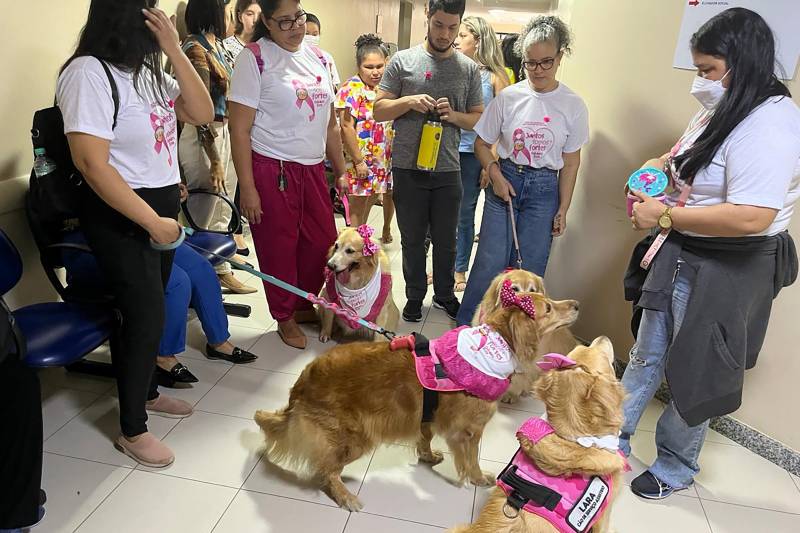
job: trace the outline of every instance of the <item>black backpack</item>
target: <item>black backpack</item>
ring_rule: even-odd
[[[29,185],[30,203],[44,223],[52,223],[59,224],[68,219],[78,218],[81,189],[85,180],[73,163],[64,129],[63,117],[58,105],[54,101],[54,106],[36,111],[34,115],[31,136],[34,150],[43,147],[47,156],[55,162],[57,170],[39,179],[32,169]],[[116,83],[107,64],[98,58],[109,80],[114,107],[114,117],[112,129],[116,127],[119,108],[119,97]]]

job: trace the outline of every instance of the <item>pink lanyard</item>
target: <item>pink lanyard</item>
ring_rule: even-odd
[[[675,169],[672,168],[672,159],[680,152],[685,140],[697,133],[708,124],[712,117],[712,113],[707,113],[698,123],[682,136],[670,152],[670,167],[672,175]],[[671,232],[671,229],[665,229],[658,234],[643,258],[640,264],[642,269],[647,270],[655,257]],[[685,183],[679,197],[676,207],[684,207],[690,195],[692,187]]]

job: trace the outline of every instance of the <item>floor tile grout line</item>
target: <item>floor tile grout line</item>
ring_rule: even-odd
[[[81,522],[73,531],[73,533],[77,532],[91,517],[116,491],[121,485],[123,483],[131,476],[135,469],[130,469],[129,471],[120,481],[102,500]]]
[[[377,447],[372,450],[372,454],[371,454],[369,462],[360,483],[357,492],[356,490],[356,495],[359,497],[367,476],[369,473],[369,469],[374,459],[375,454],[377,451]]]
[[[43,444],[45,443],[68,424],[78,417],[84,412],[101,399],[108,394],[104,393],[99,395],[82,409],[80,410],[63,424],[60,426],[47,437],[42,440]],[[89,392],[87,391],[78,391],[81,392]],[[75,390],[73,389],[65,389],[68,390]]]
[[[711,522],[702,500],[698,498],[701,508],[703,511],[710,533],[714,533],[713,526],[712,528]]]
[[[790,476],[792,480],[799,492],[800,492],[800,478],[798,478],[790,473]]]
[[[78,457],[62,453],[45,450],[44,449],[43,454],[47,454],[54,455],[59,457],[71,459],[93,463],[116,468],[122,468],[128,470],[135,470],[135,466],[120,465],[102,461],[92,459],[88,459],[84,457]]]
[[[137,465],[136,471],[160,476],[192,482],[234,490],[241,490],[241,488],[244,483],[238,486],[215,482],[207,481],[169,473],[169,467],[161,469],[149,469],[143,465]]]
[[[240,487],[231,499],[227,506],[211,529],[209,533],[213,533],[219,525],[222,520],[227,513],[230,509],[233,503],[242,491]]]
[[[701,501],[726,505],[748,509],[758,510],[767,512],[776,513],[792,516],[800,516],[800,512],[795,513],[795,512],[773,509],[770,509],[762,507],[737,503],[728,502],[720,500],[716,500],[711,498],[707,498],[699,497]]]
[[[363,514],[385,518],[415,524],[441,529],[446,529],[453,526],[443,526],[415,520],[411,520],[400,518],[393,516],[385,515],[377,513],[365,511],[361,511],[360,513]]]

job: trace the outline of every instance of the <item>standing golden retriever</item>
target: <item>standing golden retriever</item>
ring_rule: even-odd
[[[443,435],[453,456],[460,480],[483,486],[490,485],[494,479],[479,468],[478,447],[484,428],[496,410],[496,403],[462,392],[438,392],[438,405],[432,421],[423,423],[423,391],[415,367],[415,355],[408,349],[395,347],[393,352],[389,343],[362,343],[339,345],[306,367],[291,390],[288,406],[276,412],[257,411],[254,418],[265,433],[268,457],[275,462],[288,461],[294,468],[307,471],[341,507],[355,511],[363,507],[357,497],[348,491],[340,478],[343,468],[383,443],[415,442],[420,461],[436,464],[443,459],[442,453],[430,449],[433,434]],[[527,292],[528,284],[513,282],[514,292],[525,305],[499,306],[485,317],[484,324],[501,336],[518,361],[534,357],[537,341],[544,334],[576,320],[579,306],[575,301],[554,302],[540,294]],[[493,298],[499,301],[506,275],[499,275],[489,288]]]
[[[522,396],[529,394],[535,381],[540,375],[535,363],[541,356],[550,353],[567,353],[580,343],[565,325],[545,335],[539,340],[537,357],[531,360],[520,361],[519,368],[511,378],[511,385],[502,399],[503,403],[513,404]],[[507,273],[510,278],[520,283],[527,283],[525,290],[546,295],[543,279],[539,275],[523,270],[512,270]],[[478,307],[473,320],[473,325],[479,325],[484,315],[492,311],[499,304],[487,293]]]
[[[568,357],[574,363],[543,372],[535,385],[535,393],[546,405],[547,421],[554,432],[533,443],[523,430],[517,434],[521,450],[537,469],[548,476],[564,479],[574,476],[601,477],[611,481],[612,490],[602,493],[606,506],[586,504],[586,497],[576,500],[571,514],[569,506],[563,511],[566,519],[579,520],[572,526],[577,531],[589,531],[588,516],[597,521],[591,529],[592,533],[607,533],[609,529],[610,505],[623,482],[622,475],[628,464],[621,455],[601,446],[613,447],[623,421],[622,406],[625,394],[613,371],[613,348],[608,338],[599,336],[590,346],[578,346],[569,353]],[[473,525],[454,528],[450,533],[558,533],[558,529],[539,514],[523,510],[518,513],[508,503],[506,493],[497,486]],[[543,506],[539,505],[536,512],[544,512]]]
[[[345,228],[339,234],[328,255],[326,282],[320,296],[347,309],[362,311],[359,315],[391,332],[396,330],[399,319],[399,311],[392,296],[391,268],[388,257],[376,242],[371,239],[372,228],[364,225],[357,228]],[[374,337],[374,332],[363,329],[354,328],[355,324],[350,323],[330,310],[322,308],[320,312],[321,316],[321,331],[319,339],[324,343],[330,340],[334,332],[334,325],[345,335],[350,336],[357,332],[363,336]]]

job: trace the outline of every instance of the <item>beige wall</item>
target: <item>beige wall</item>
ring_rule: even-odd
[[[688,93],[694,73],[672,69],[674,48],[684,3],[659,0],[622,0],[616,1],[574,0],[568,13],[575,35],[574,55],[565,61],[560,79],[585,98],[589,108],[592,128],[591,142],[584,151],[578,187],[568,219],[568,234],[556,241],[547,277],[548,290],[561,297],[576,297],[582,301],[582,315],[576,331],[587,339],[604,333],[614,340],[618,355],[624,355],[633,343],[629,328],[630,306],[623,301],[621,281],[632,246],[642,236],[631,229],[621,191],[625,178],[647,158],[662,155],[673,144],[698,106]],[[799,283],[782,292],[775,305],[768,335],[758,366],[747,374],[744,403],[735,417],[800,451],[799,417],[795,408],[800,402],[800,359],[794,351],[800,342],[800,331],[796,324],[800,301]],[[792,230],[795,239],[800,239],[800,222],[796,218]],[[653,23],[653,13],[658,13],[658,23]],[[608,16],[612,3],[615,16]]]

